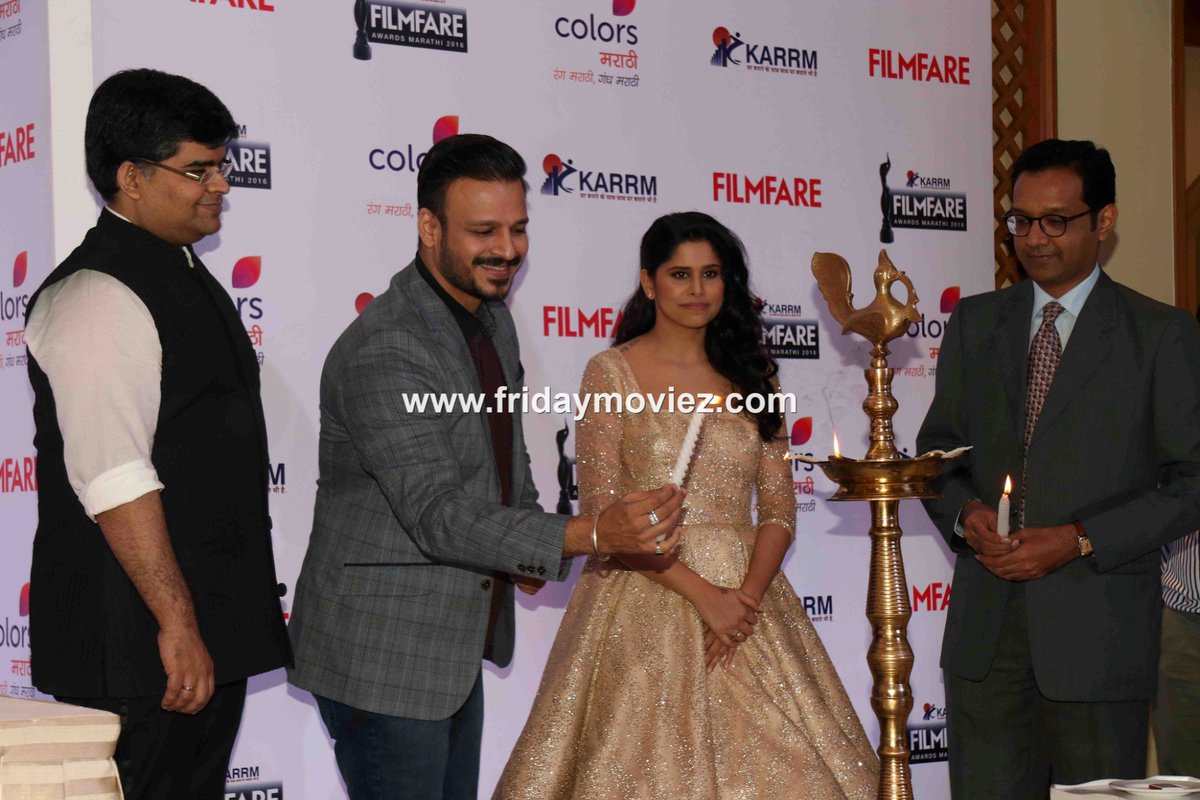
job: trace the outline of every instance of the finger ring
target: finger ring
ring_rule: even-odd
[[[660,556],[664,555],[661,542],[656,544],[655,555]]]
[[[193,692],[194,690],[194,686],[184,685],[182,688],[183,691],[188,692]]]
[[[652,525],[656,525],[660,524],[660,519],[657,514],[655,510],[648,511],[648,517]]]

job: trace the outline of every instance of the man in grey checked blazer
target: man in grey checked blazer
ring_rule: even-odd
[[[595,518],[545,514],[539,508],[518,414],[408,411],[404,396],[492,394],[499,385],[518,395],[523,386],[516,329],[503,301],[527,250],[524,160],[510,147],[488,136],[464,135],[444,139],[429,151],[418,173],[418,257],[393,278],[389,290],[375,299],[338,339],[325,363],[321,384],[320,474],[313,530],[297,587],[290,629],[297,657],[290,681],[315,694],[351,798],[476,798],[483,708],[481,659],[507,666],[514,646],[513,581],[533,592],[543,579],[565,579],[568,557],[591,552],[668,552],[676,545],[682,493],[672,487],[626,495]]]

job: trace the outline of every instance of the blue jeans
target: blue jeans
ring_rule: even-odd
[[[320,696],[316,698],[325,726],[335,742],[335,756],[351,800],[477,800],[482,727],[484,707],[481,673],[463,706],[448,719],[428,721],[364,711]]]

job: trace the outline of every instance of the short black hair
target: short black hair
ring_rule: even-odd
[[[85,128],[85,152],[88,175],[99,194],[107,201],[117,194],[116,171],[123,161],[139,159],[165,161],[177,153],[182,143],[193,140],[207,147],[218,147],[237,137],[238,128],[227,107],[206,87],[187,78],[151,69],[133,69],[115,73],[100,84],[90,101]]]
[[[460,134],[440,140],[426,154],[418,170],[417,183],[417,207],[430,210],[440,221],[445,222],[445,196],[450,183],[461,178],[501,182],[520,181],[524,190],[528,192],[528,184],[524,179],[526,164],[523,158],[508,144],[484,134]]]
[[[1080,178],[1083,185],[1083,200],[1095,216],[1104,207],[1115,202],[1115,169],[1108,151],[1087,140],[1070,140],[1048,139],[1033,145],[1023,151],[1012,166],[1012,184],[1015,188],[1018,177],[1025,172],[1040,172],[1054,168],[1064,168],[1075,172]]]

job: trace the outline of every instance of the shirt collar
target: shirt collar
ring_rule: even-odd
[[[1034,315],[1037,319],[1041,318],[1043,306],[1047,303],[1055,300],[1064,307],[1064,311],[1077,319],[1088,297],[1098,281],[1100,274],[1100,269],[1097,264],[1086,279],[1059,298],[1053,298],[1035,282],[1033,290],[1034,294],[1033,305]]]
[[[104,209],[109,213],[129,224],[136,225],[132,221],[115,211],[112,207],[105,205]],[[188,264],[189,268],[194,268],[195,264],[191,253],[188,247],[186,246],[181,248],[183,251]]]
[[[104,209],[118,218],[128,223],[133,224],[130,220],[118,212],[117,212],[111,207],[106,205]]]

